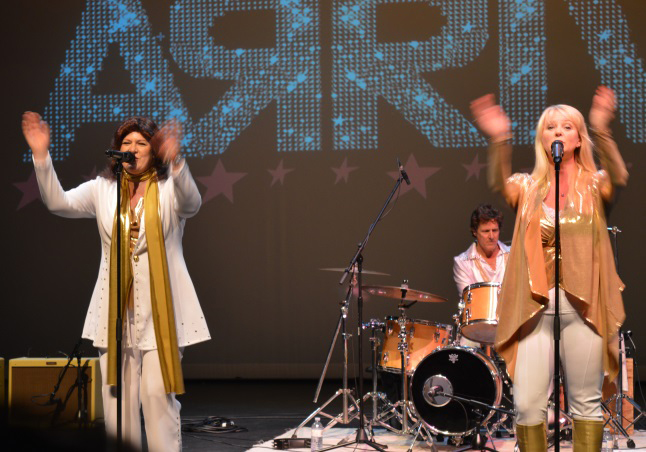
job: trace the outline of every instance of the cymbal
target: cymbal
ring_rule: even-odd
[[[362,270],[362,274],[367,275],[373,275],[390,276],[390,274],[376,271],[367,270],[363,269],[365,270]],[[346,268],[321,268],[318,270],[336,272],[341,272],[339,273],[345,272]]]
[[[406,287],[394,286],[364,286],[363,291],[373,295],[377,295],[383,297],[401,300],[406,300],[424,302],[444,302],[449,301],[445,298],[433,294],[412,289]]]

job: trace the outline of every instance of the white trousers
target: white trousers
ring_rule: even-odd
[[[561,326],[560,357],[564,372],[569,408],[574,418],[585,420],[602,420],[601,398],[604,374],[603,365],[603,340],[583,320],[577,312],[561,313]],[[554,371],[553,354],[553,330],[554,314],[538,314],[522,328],[513,384],[514,402],[517,413],[516,424],[531,426],[546,421],[547,404]],[[565,299],[565,293],[561,291],[561,300]]]
[[[157,350],[142,350],[124,345],[122,355],[122,435],[124,442],[138,450],[142,449],[141,422],[140,410],[143,409],[147,443],[149,452],[177,452],[182,450],[180,412],[181,404],[177,401],[174,393],[166,394]],[[117,413],[116,386],[107,386],[107,377],[104,378],[102,389],[105,422],[108,435],[116,437],[117,425]],[[102,375],[107,376],[107,366],[108,356],[106,349],[100,349],[100,366]],[[124,330],[125,337],[132,329],[128,324]],[[126,341],[124,336],[124,344],[132,344],[132,341]],[[180,349],[180,359],[184,350]]]

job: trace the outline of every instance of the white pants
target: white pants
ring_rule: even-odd
[[[143,409],[148,450],[152,452],[176,452],[182,450],[180,412],[181,404],[177,401],[174,393],[166,394],[157,350],[142,350],[124,345],[132,342],[124,338],[122,356],[122,433],[123,441],[138,450],[142,448],[140,409]],[[107,386],[107,366],[108,356],[106,349],[100,349],[100,366],[104,381],[102,391],[106,429],[109,435],[116,437],[117,423],[117,413],[116,386]],[[132,329],[129,324],[124,330],[125,337]],[[182,355],[182,349],[180,349],[180,360]]]
[[[586,420],[602,420],[601,398],[604,374],[603,367],[603,340],[583,320],[577,312],[561,313],[561,327],[560,358],[564,371],[569,407],[574,418]],[[517,413],[516,422],[521,425],[536,425],[546,420],[548,394],[553,378],[554,367],[553,362],[553,314],[538,314],[522,328],[513,384],[514,402]],[[561,291],[561,300],[565,300],[565,293]]]

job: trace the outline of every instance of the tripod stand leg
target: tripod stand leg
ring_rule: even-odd
[[[338,418],[338,415],[336,418],[322,411],[325,409],[326,405],[327,406],[338,397],[344,394],[346,390],[342,389],[338,389],[334,395],[330,398],[322,405],[309,415],[295,430],[291,438],[296,438],[299,430],[307,424],[315,417],[320,414],[326,418],[334,420]],[[356,407],[356,402],[352,396],[348,394],[349,397],[351,397],[354,404]],[[354,419],[355,415],[351,418]],[[338,423],[337,420],[334,424]]]
[[[609,424],[615,429],[615,433],[613,436],[613,443],[617,443],[616,436],[616,432],[619,432],[627,440],[627,444],[628,448],[634,448],[635,446],[634,440],[632,440],[626,429],[623,426],[621,421],[614,418],[611,411],[606,404],[607,403],[602,402],[602,409],[604,413],[608,415],[608,420],[604,423],[604,427]],[[643,414],[641,413],[627,428],[628,428]]]

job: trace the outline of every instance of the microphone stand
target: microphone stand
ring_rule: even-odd
[[[394,186],[382,208],[375,220],[370,226],[368,231],[363,241],[359,244],[356,252],[342,276],[339,284],[342,285],[356,264],[357,271],[358,303],[357,302],[358,316],[358,360],[357,365],[358,369],[359,391],[358,395],[359,405],[359,414],[358,412],[359,425],[355,439],[349,442],[322,449],[319,451],[321,452],[351,445],[352,444],[364,444],[369,446],[378,451],[386,452],[381,446],[370,440],[365,429],[364,419],[363,374],[363,349],[362,338],[363,324],[362,320],[363,302],[362,277],[362,268],[363,258],[362,254],[374,229],[383,216],[385,210],[390,203],[395,193],[400,186],[404,178],[400,170],[400,174]]]
[[[494,411],[512,416],[516,416],[514,412],[495,406],[489,405],[483,402],[458,396],[454,394],[441,391],[436,393],[436,395],[443,396],[456,401],[466,403],[476,407],[488,409],[490,411]],[[457,449],[455,452],[463,452],[469,450],[475,450],[497,452],[494,444],[494,448],[490,448],[486,446],[487,440],[485,436],[485,441],[483,444],[479,438],[484,416],[480,413],[478,423],[476,427],[476,433],[473,438],[472,444],[466,447]],[[492,444],[493,446],[493,439],[491,439]]]
[[[121,180],[123,168],[123,163],[121,159],[117,159],[116,164],[117,198],[117,220],[116,225],[117,229],[116,233],[117,247],[116,257],[117,261],[116,283],[117,297],[116,342],[117,377],[116,392],[117,406],[116,410],[117,422],[117,449],[121,450],[123,445],[122,436],[122,311],[121,288],[122,283],[121,266],[121,243],[122,239],[121,234]]]
[[[559,203],[560,192],[559,189],[561,156],[556,156],[553,158],[555,167],[555,264],[554,268],[555,276],[555,309],[553,329],[554,343],[554,354],[553,358],[554,362],[554,376],[553,383],[554,391],[553,393],[555,410],[554,443],[554,452],[560,452],[560,424],[559,420],[560,414],[560,333],[560,277],[560,236]]]

